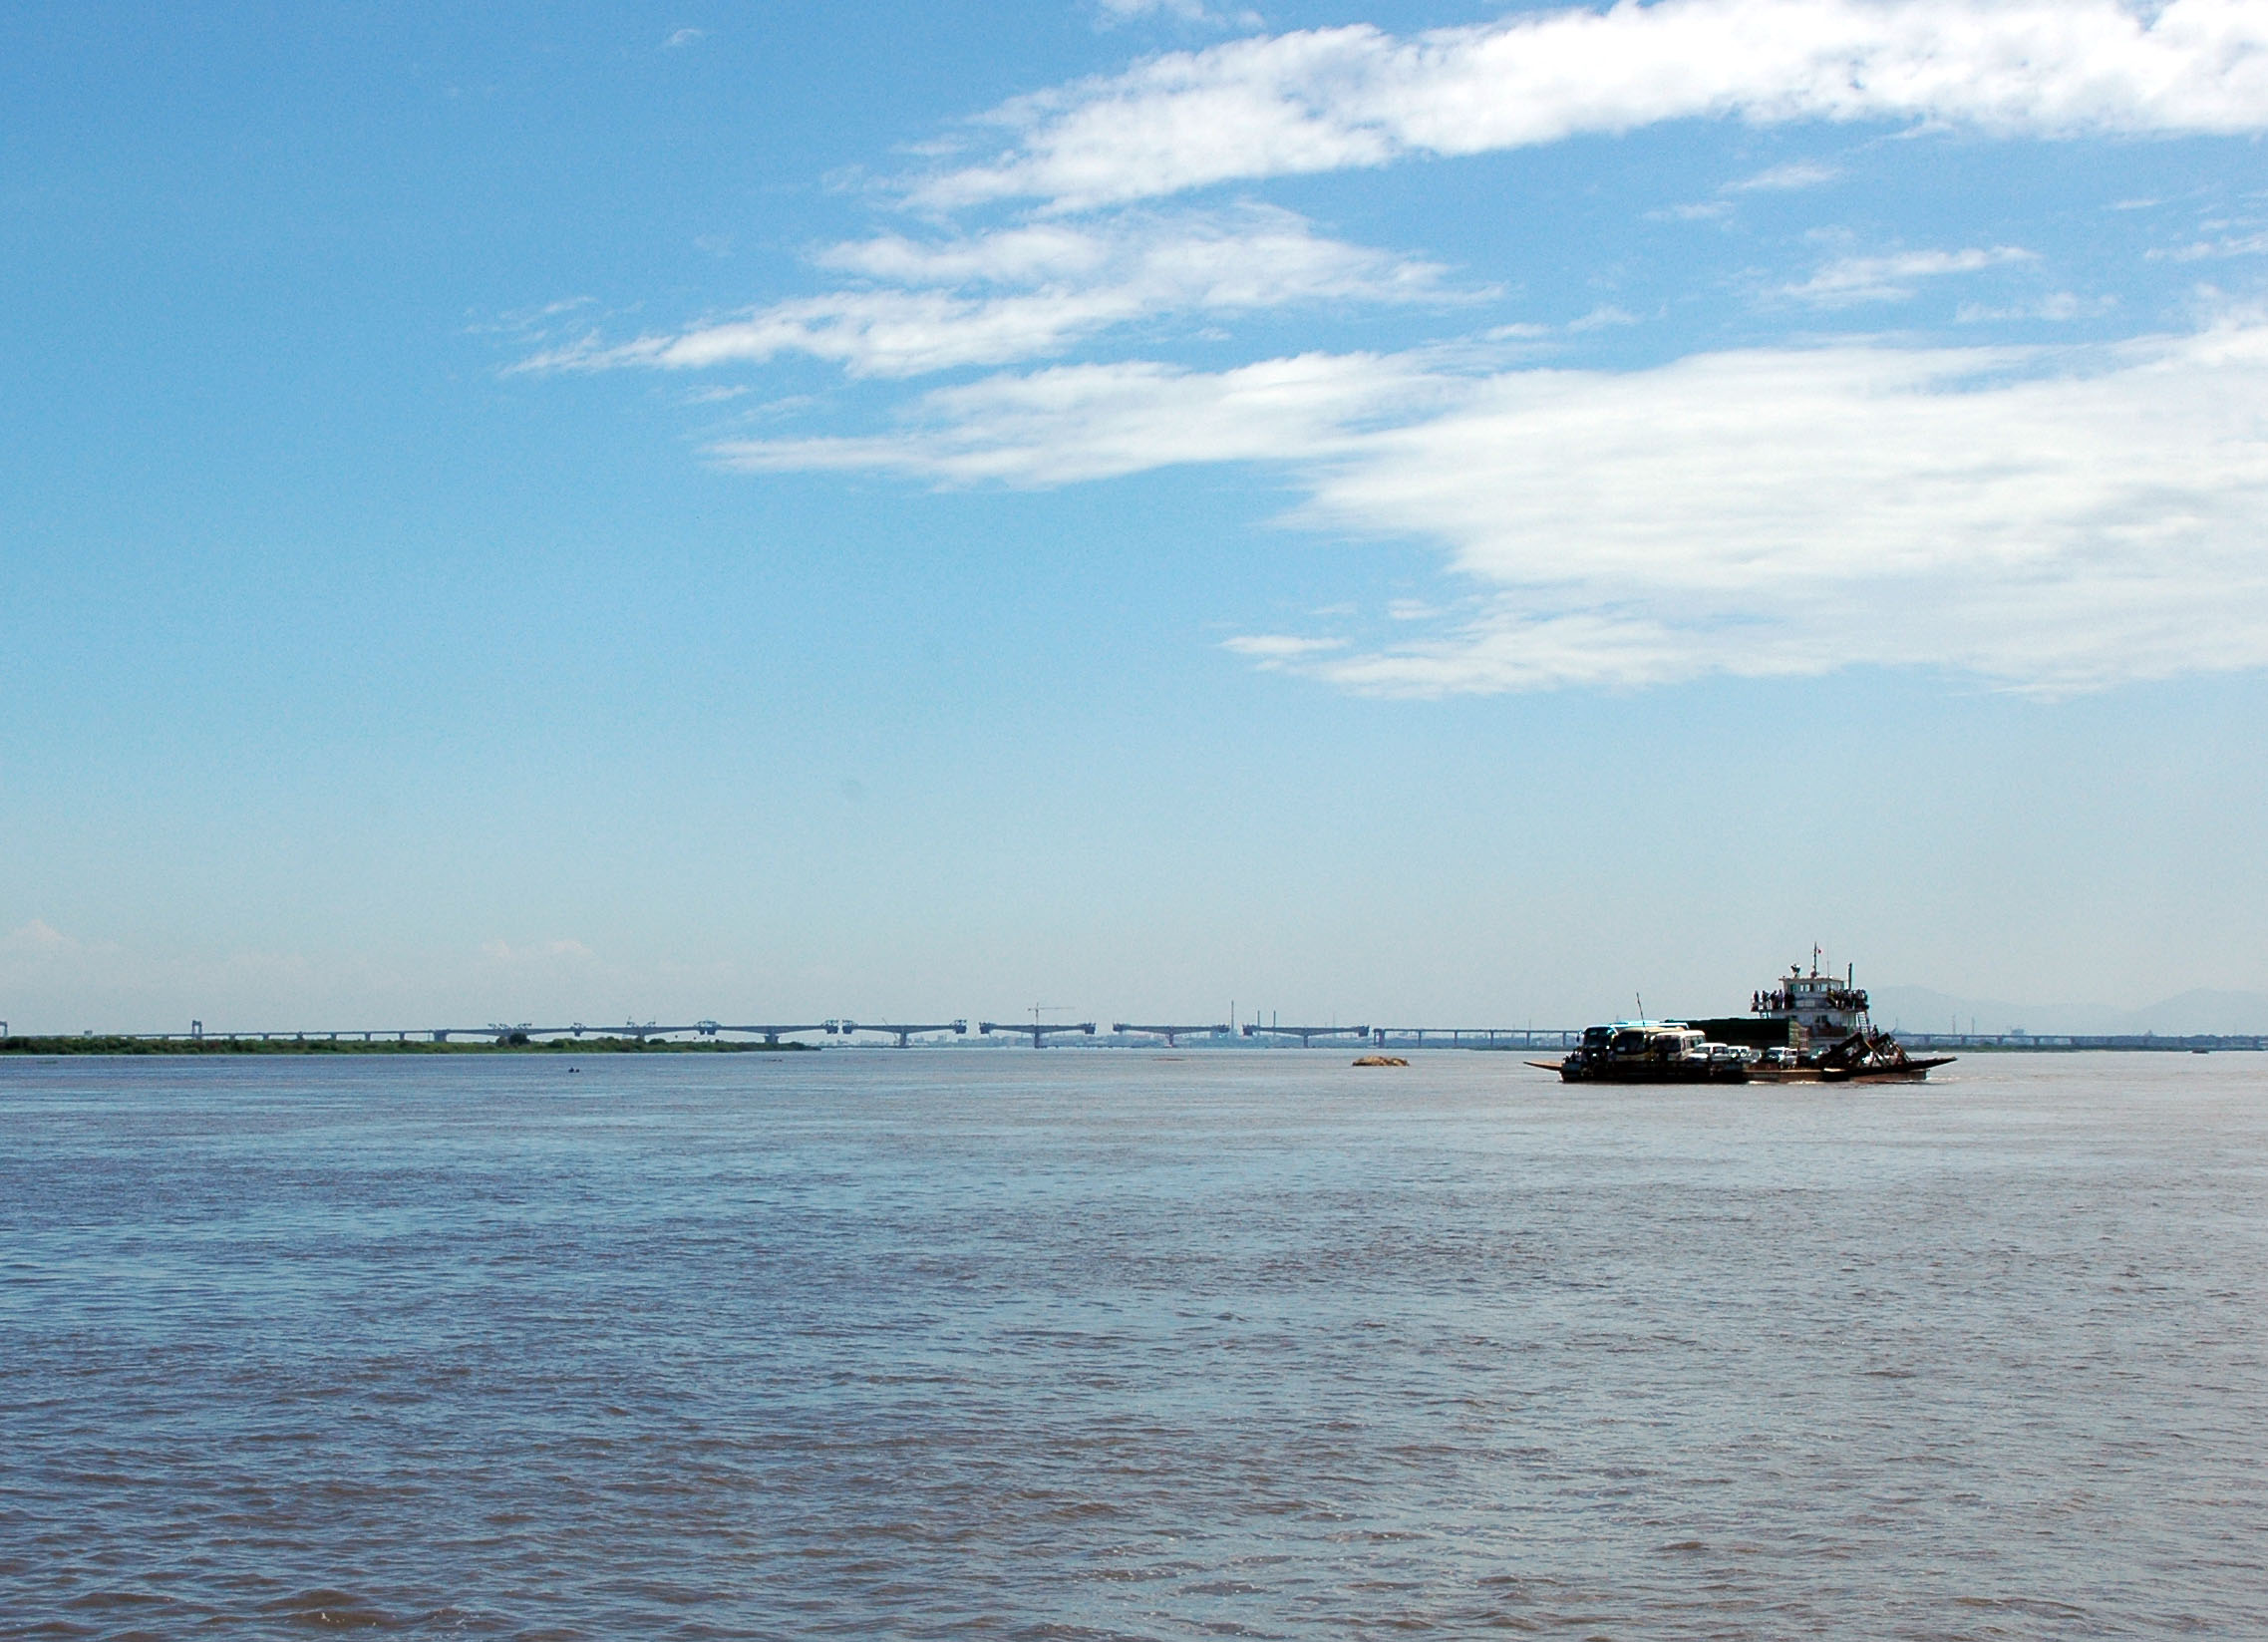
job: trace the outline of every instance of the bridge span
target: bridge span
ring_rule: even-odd
[[[848,1035],[864,1032],[895,1035],[897,1048],[907,1048],[913,1036],[940,1033],[964,1035],[968,1032],[968,1021],[962,1019],[950,1022],[931,1024],[886,1024],[839,1021],[829,1026],[828,1030]]]
[[[1050,1036],[1073,1035],[1095,1036],[1098,1024],[1090,1021],[1076,1024],[1048,1025],[1036,1023],[1011,1023],[979,1022],[980,1031],[987,1035],[1002,1033],[1031,1036],[1035,1050],[1047,1047],[1046,1040]]]
[[[1134,1034],[1163,1037],[1168,1047],[1178,1047],[1178,1037],[1205,1035],[1216,1037],[1227,1037],[1233,1029],[1228,1023],[1192,1025],[1142,1025],[1120,1022],[1113,1025],[1112,1031],[1117,1034]]]
[[[1242,1029],[1243,1037],[1297,1037],[1302,1048],[1309,1047],[1311,1040],[1318,1037],[1339,1037],[1352,1036],[1359,1039],[1371,1037],[1372,1028],[1368,1026],[1282,1026],[1272,1022],[1265,1025],[1256,1023],[1245,1025]]]

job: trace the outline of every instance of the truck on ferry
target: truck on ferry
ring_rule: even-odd
[[[1561,1063],[1530,1062],[1539,1068],[1557,1071],[1564,1082],[1657,1083],[1738,1083],[1748,1081],[1749,1056],[1736,1046],[1710,1041],[1706,1034],[1683,1022],[1637,1019],[1586,1028],[1581,1041]]]

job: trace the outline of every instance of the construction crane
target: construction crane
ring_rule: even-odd
[[[1135,1033],[1162,1036],[1168,1047],[1177,1047],[1177,1037],[1181,1035],[1207,1034],[1217,1036],[1227,1035],[1232,1030],[1227,1023],[1196,1025],[1144,1025],[1116,1022],[1111,1029],[1116,1033]]]
[[[913,1035],[940,1032],[949,1032],[964,1036],[969,1029],[966,1019],[945,1023],[921,1024],[890,1024],[860,1023],[844,1020],[833,1023],[831,1029],[845,1035],[860,1032],[869,1032],[896,1035],[898,1048],[907,1048]]]

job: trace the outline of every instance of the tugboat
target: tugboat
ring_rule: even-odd
[[[1843,978],[1819,971],[1820,949],[1814,945],[1808,973],[1798,963],[1770,987],[1753,994],[1751,1015],[1694,1022],[1710,1037],[1760,1052],[1748,1071],[1753,1080],[1780,1082],[1921,1082],[1932,1068],[1951,1063],[1953,1056],[1914,1058],[1888,1032],[1873,1026],[1868,1018],[1868,994],[1854,985],[1854,967]]]
[[[1638,1019],[1585,1028],[1582,1043],[1561,1062],[1529,1062],[1531,1066],[1558,1073],[1563,1082],[1640,1083],[1742,1083],[1749,1078],[1749,1058],[1739,1047],[1710,1040],[1707,1034],[1683,1022]]]

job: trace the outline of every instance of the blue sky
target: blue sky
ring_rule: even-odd
[[[997,1015],[1036,1001],[1096,1015],[1569,1022],[1627,1007],[1728,1008],[1815,940],[1877,982],[2052,1002],[2268,987],[2262,760],[2268,520],[2268,3],[1690,0],[1598,7],[1063,4],[19,8],[0,21],[5,588],[0,607],[0,1016],[21,1030],[639,1016]]]

